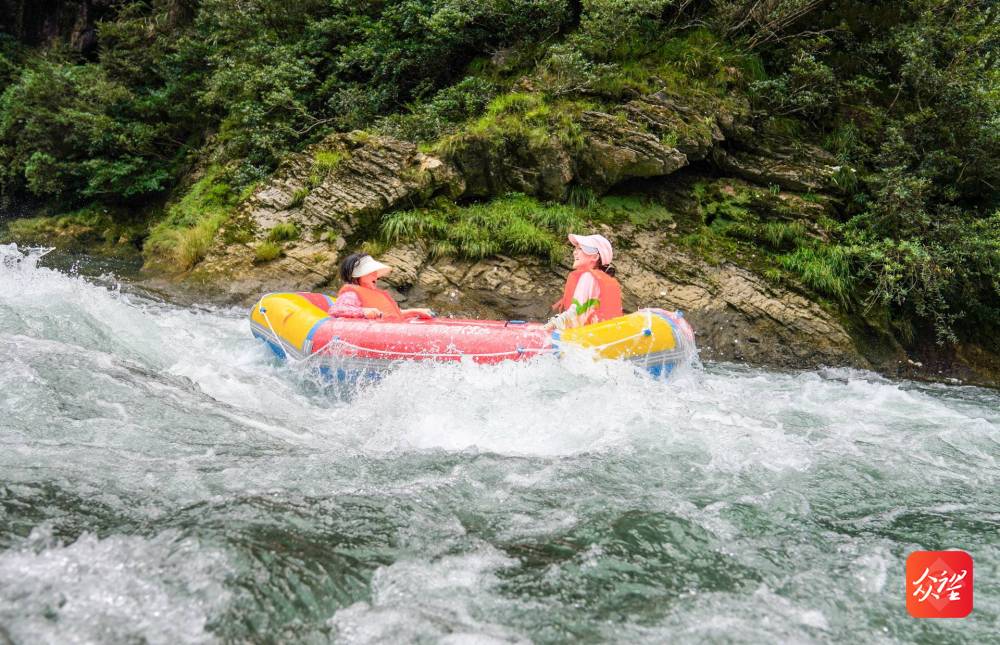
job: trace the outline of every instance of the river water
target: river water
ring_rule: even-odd
[[[377,383],[347,390],[324,383],[309,370],[280,365],[250,333],[244,311],[170,306],[121,287],[112,279],[92,279],[40,267],[11,247],[0,250],[0,643],[293,641],[300,642],[828,642],[987,641],[1000,632],[1000,400],[997,391],[890,381],[866,372],[837,369],[792,374],[724,365],[693,367],[664,384],[622,365],[575,360],[489,367],[463,365],[403,367]],[[975,559],[975,611],[964,620],[914,620],[905,613],[903,563],[913,549],[966,549]]]

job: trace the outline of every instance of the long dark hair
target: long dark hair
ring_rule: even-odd
[[[346,257],[342,262],[340,266],[339,273],[344,284],[358,284],[358,279],[353,277],[353,273],[357,265],[368,255],[363,253],[355,253]]]

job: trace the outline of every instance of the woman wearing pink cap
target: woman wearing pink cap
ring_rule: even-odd
[[[611,243],[604,237],[598,234],[582,236],[571,234],[567,237],[574,248],[573,271],[569,274],[562,298],[552,306],[559,313],[546,323],[546,329],[560,329],[571,328],[623,316],[620,285],[614,277],[614,269],[610,266],[613,258]]]

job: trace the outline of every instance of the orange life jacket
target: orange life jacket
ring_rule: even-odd
[[[338,292],[338,297],[348,292],[353,293],[359,298],[362,307],[371,308],[375,308],[383,313],[383,319],[388,320],[403,320],[403,315],[398,305],[388,292],[380,289],[363,287],[359,285],[349,284],[344,284]]]
[[[597,308],[597,321],[603,321],[623,315],[620,285],[615,278],[602,271],[595,269],[576,269],[569,274],[562,298],[554,304],[552,308],[561,312],[567,310],[572,304],[573,295],[579,280],[588,271],[598,283],[600,294],[599,302]]]

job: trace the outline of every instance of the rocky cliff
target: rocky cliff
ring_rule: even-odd
[[[588,111],[579,116],[581,140],[569,145],[556,136],[531,142],[472,135],[460,136],[437,155],[421,153],[413,143],[362,133],[339,134],[285,160],[273,178],[254,193],[222,229],[204,260],[180,279],[184,287],[247,305],[264,292],[282,290],[336,290],[338,260],[378,236],[378,225],[385,214],[438,200],[488,199],[513,191],[563,201],[572,185],[583,185],[599,195],[614,190],[638,191],[675,212],[701,218],[686,189],[699,178],[723,193],[739,191],[758,197],[751,205],[764,218],[802,221],[806,230],[823,235],[817,223],[836,197],[814,195],[806,201],[798,191],[829,191],[835,165],[823,151],[770,141],[768,147],[752,145],[753,134],[738,110],[701,111],[661,92],[626,103],[616,114]],[[626,221],[589,224],[613,241],[627,309],[650,306],[684,310],[695,328],[704,357],[788,367],[839,365],[872,367],[833,307],[822,306],[803,289],[761,276],[749,262],[713,261],[680,241],[686,225],[647,226]],[[435,253],[426,239],[381,246],[381,259],[396,268],[386,281],[407,306],[430,306],[442,313],[483,317],[545,319],[571,267],[535,257],[500,255],[478,260]]]

